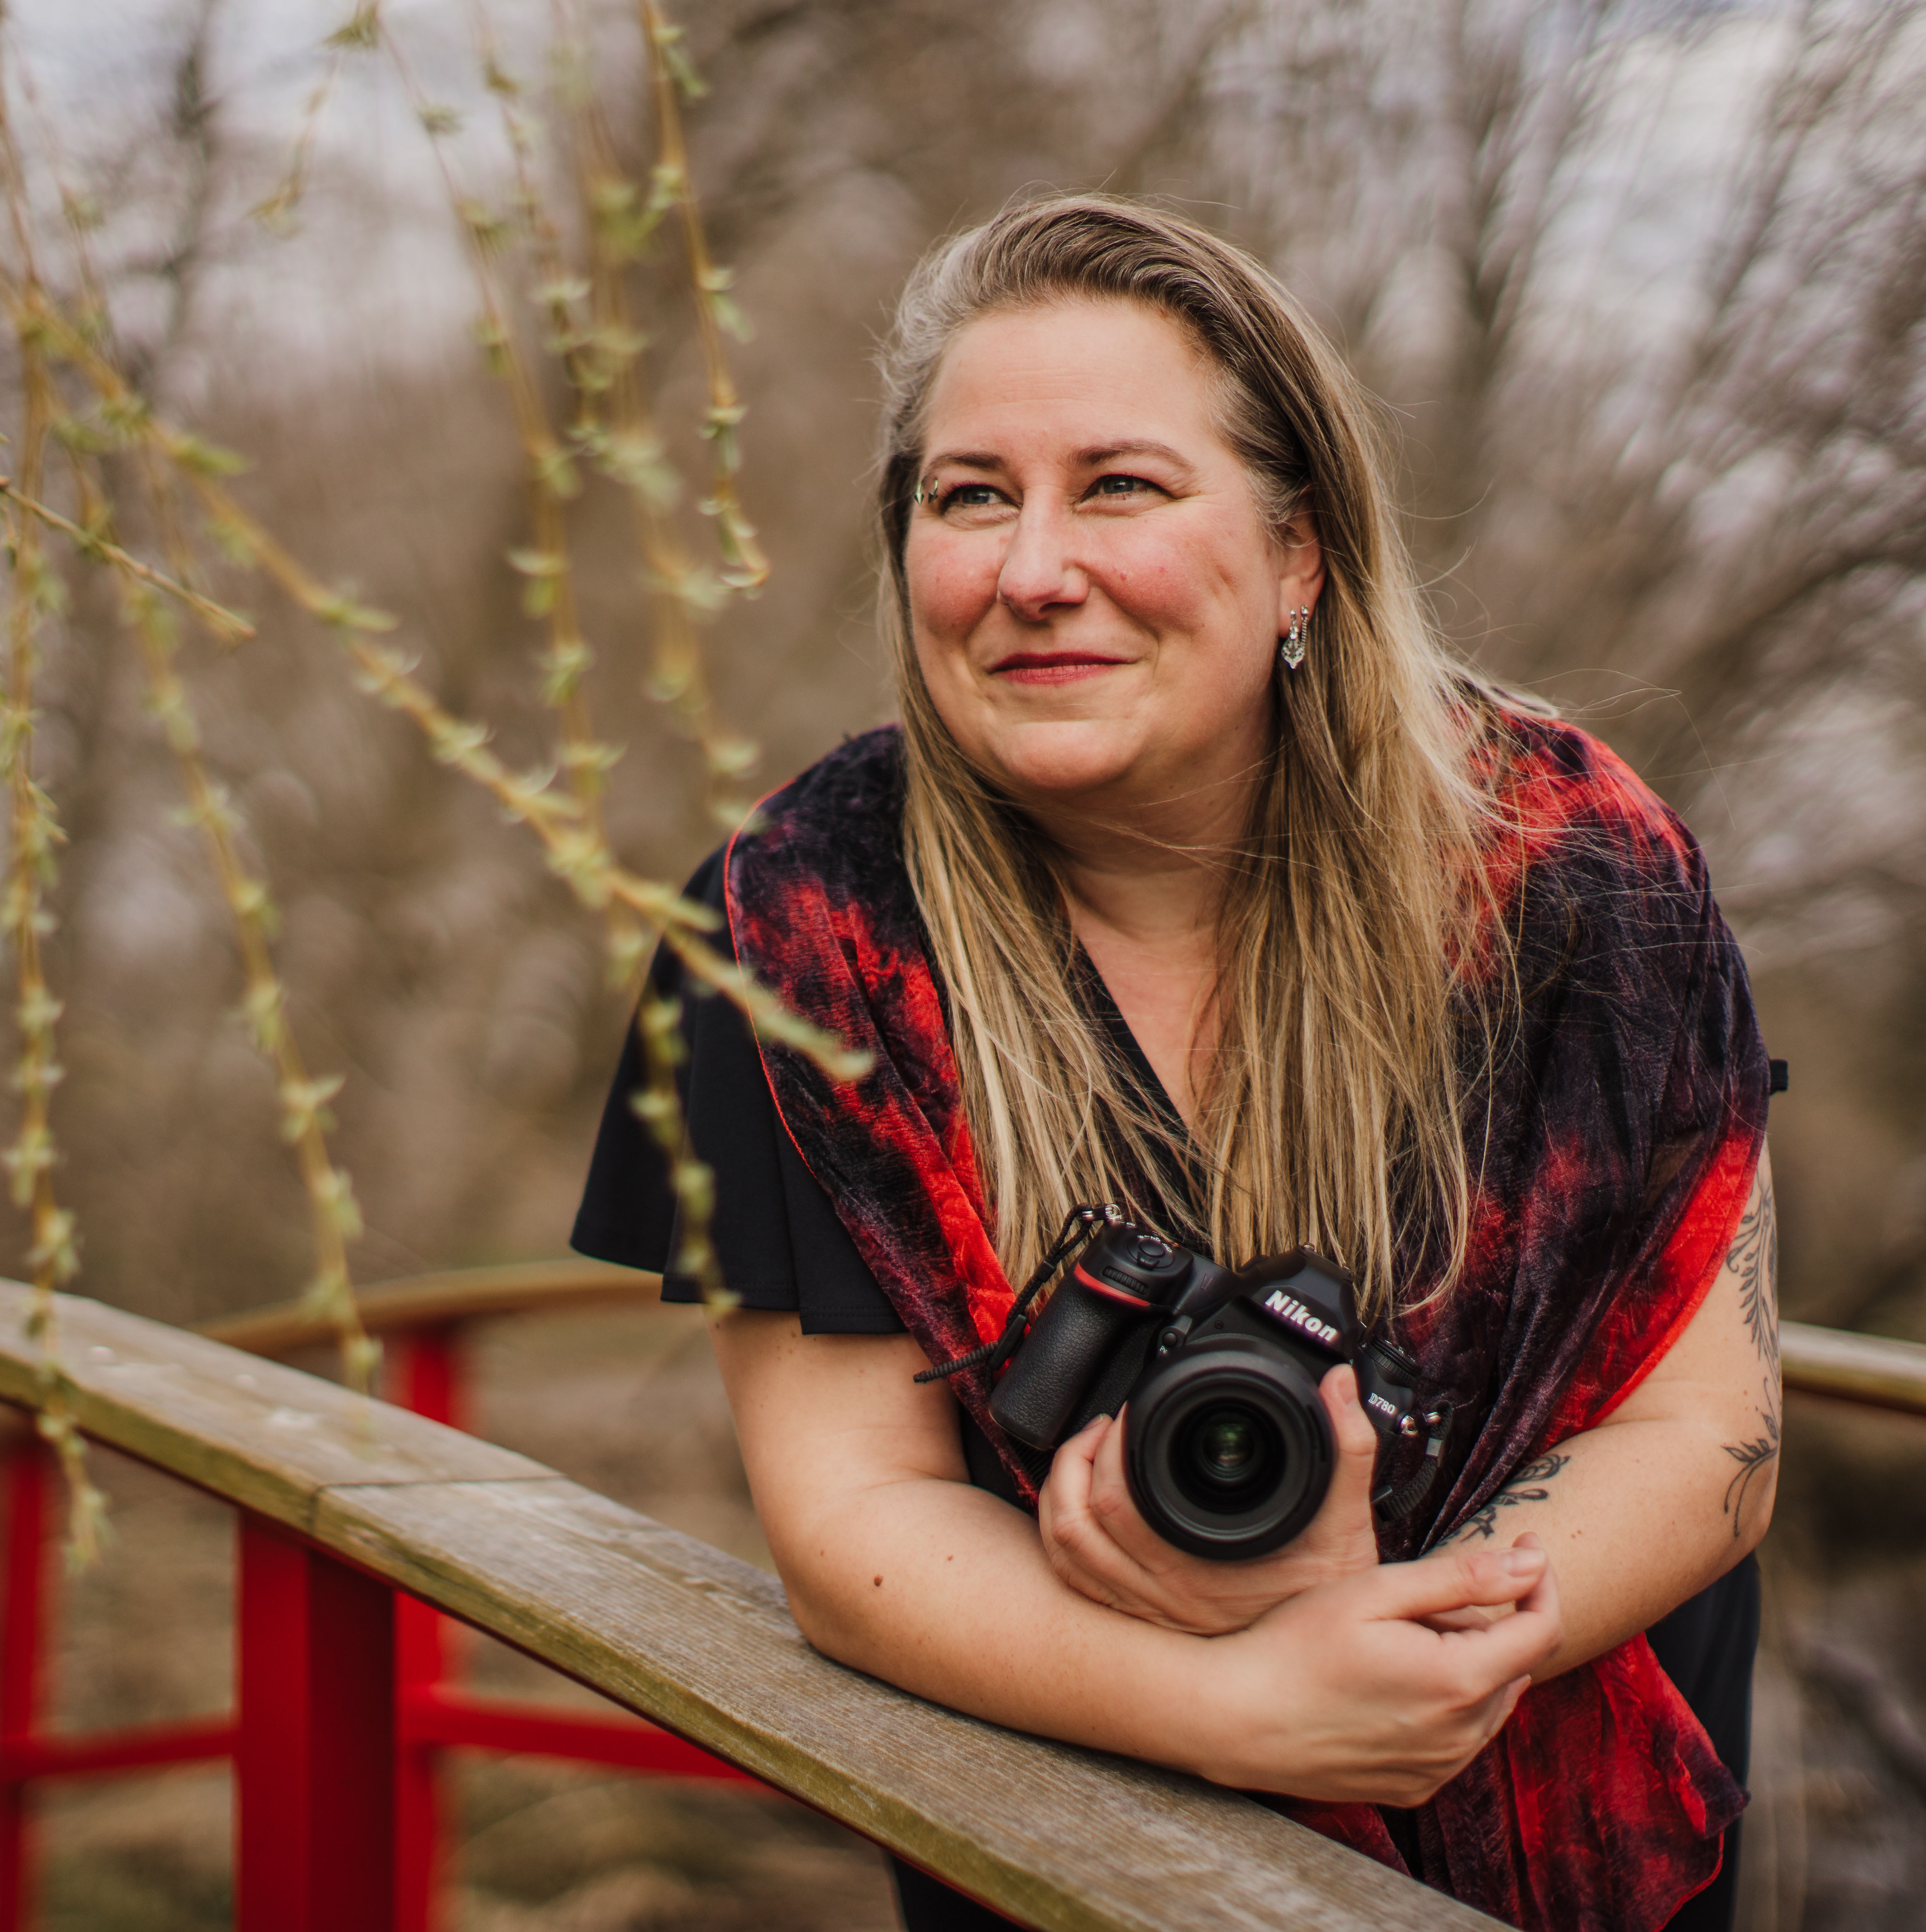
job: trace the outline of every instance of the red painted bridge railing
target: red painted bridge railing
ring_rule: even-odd
[[[0,1444],[5,1502],[4,1622],[0,1624],[0,1932],[27,1932],[32,1916],[32,1787],[44,1782],[230,1758],[242,1780],[274,1760],[262,1741],[310,1726],[324,1758],[348,1750],[355,1726],[394,1732],[394,1764],[376,1784],[323,1780],[315,1802],[349,1809],[328,1828],[358,1836],[374,1812],[391,1813],[395,1932],[436,1932],[446,1868],[446,1825],[440,1798],[445,1755],[455,1747],[548,1756],[645,1773],[756,1785],[736,1768],[637,1718],[601,1718],[472,1696],[452,1678],[444,1616],[418,1599],[376,1589],[392,1628],[380,1634],[356,1622],[377,1607],[344,1582],[316,1610],[311,1592],[330,1587],[295,1545],[244,1515],[237,1556],[237,1718],[197,1719],[84,1736],[48,1732],[44,1718],[59,1570],[50,1542],[49,1499],[58,1480],[50,1455],[23,1425]],[[652,1305],[660,1294],[657,1276],[594,1263],[572,1262],[432,1275],[370,1289],[363,1298],[368,1325],[388,1339],[385,1384],[410,1412],[459,1428],[468,1422],[462,1334],[476,1321],[602,1304]],[[293,1924],[286,1900],[306,1882],[307,1855],[291,1820],[304,1814],[303,1795],[263,1768],[243,1826],[242,1923]],[[348,1634],[351,1657],[377,1643],[392,1654],[388,1703],[353,1710],[332,1696],[311,1708],[290,1688],[311,1679],[316,1616]],[[293,1304],[209,1324],[201,1332],[271,1358],[328,1342],[331,1332]],[[334,1882],[368,1884],[358,1859]],[[368,1670],[351,1667],[346,1680],[365,1689]]]

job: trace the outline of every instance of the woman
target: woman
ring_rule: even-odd
[[[710,1000],[690,1004],[686,1094],[694,1150],[717,1168],[717,1245],[742,1306],[713,1331],[758,1508],[800,1626],[830,1655],[1005,1725],[1172,1764],[1243,1790],[1518,1925],[1628,1928],[1725,1921],[1714,1876],[1741,1805],[1755,1544],[1770,1514],[1778,1404],[1763,1133],[1767,1077],[1742,968],[1687,832],[1601,746],[1478,685],[1428,632],[1396,539],[1364,404],[1336,356],[1257,265],[1190,224],[1124,202],[1083,197],[1022,206],[935,251],[910,286],[890,348],[879,514],[902,726],[851,741],[776,796],[689,888],[727,912],[736,952],[801,1011],[874,1054],[868,1075],[840,1087]],[[1100,1418],[1040,1472],[994,1426],[981,1370],[919,1384],[914,1373],[993,1336],[1069,1207],[1107,1200],[1226,1260],[1310,1243],[1354,1269],[1367,1306],[1456,1407],[1439,1478],[1414,1517],[1373,1525],[1374,1437],[1345,1368],[1323,1384],[1340,1466],[1313,1526],[1274,1556],[1238,1564],[1186,1558],[1152,1534],[1129,1502],[1116,1423]],[[673,1204],[625,1102],[638,1076],[632,1046],[612,1095],[575,1239],[586,1252],[652,1268],[673,1253]],[[912,1924],[993,1922],[926,1879],[904,1876]]]

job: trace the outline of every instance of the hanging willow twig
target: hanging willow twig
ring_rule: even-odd
[[[701,752],[713,813],[733,826],[747,808],[734,790],[757,748],[720,723],[703,670],[699,628],[730,596],[754,593],[768,572],[737,490],[742,406],[722,348],[724,334],[744,332],[723,272],[710,258],[681,128],[680,100],[700,91],[675,28],[652,0],[638,0],[655,108],[656,153],[646,191],[626,176],[593,94],[571,96],[566,118],[583,220],[560,222],[545,207],[531,129],[484,29],[485,70],[504,111],[533,285],[527,292],[574,397],[572,420],[558,430],[516,334],[496,261],[508,228],[459,191],[438,146],[456,117],[426,100],[374,0],[331,37],[328,69],[306,105],[287,176],[257,212],[285,226],[299,200],[324,109],[350,52],[386,47],[431,140],[476,275],[483,346],[506,385],[525,455],[530,500],[530,540],[511,553],[529,615],[541,621],[540,692],[556,720],[553,767],[513,771],[490,749],[487,728],[446,710],[386,636],[394,620],[322,582],[234,497],[223,479],[243,464],[157,416],[110,352],[106,308],[76,228],[84,306],[69,314],[34,268],[22,177],[0,98],[0,127],[18,268],[0,268],[0,290],[19,345],[26,412],[12,477],[0,478],[13,580],[1,742],[12,812],[5,918],[20,986],[21,1132],[7,1158],[16,1200],[32,1214],[36,1333],[45,1359],[40,1429],[67,1464],[74,1496],[74,1552],[91,1553],[100,1520],[58,1359],[55,1292],[78,1267],[73,1219],[55,1198],[50,1098],[59,1076],[53,1034],[59,1012],[40,963],[60,828],[32,772],[36,627],[62,591],[43,553],[44,530],[114,578],[122,611],[237,933],[250,1030],[275,1070],[284,1126],[308,1191],[317,1256],[310,1302],[340,1328],[350,1379],[364,1387],[377,1355],[355,1308],[346,1250],[360,1228],[351,1187],[328,1153],[328,1104],[339,1082],[311,1076],[291,1033],[271,946],[275,916],[267,884],[245,863],[233,806],[206,764],[190,698],[176,662],[176,608],[227,646],[254,635],[250,621],[209,596],[176,509],[178,491],[200,510],[206,535],[334,633],[364,689],[414,724],[433,756],[482,786],[539,842],[548,866],[603,922],[612,981],[634,997],[649,946],[668,946],[694,983],[736,1002],[764,1036],[809,1054],[836,1078],[855,1077],[868,1061],[795,1015],[712,942],[718,916],[622,865],[609,847],[601,800],[618,749],[595,738],[584,685],[594,659],[579,620],[568,525],[585,476],[606,477],[627,495],[653,624],[649,689]],[[716,533],[717,561],[704,563],[684,542],[672,514],[681,494],[647,392],[628,278],[668,218],[685,252],[709,394],[701,430],[712,447],[712,478],[700,508]],[[677,1267],[725,1299],[708,1230],[713,1178],[689,1150],[674,1074],[681,1044],[675,1003],[642,997],[636,1021],[647,1078],[632,1104],[664,1153],[683,1211]],[[128,452],[165,540],[166,569],[129,547],[100,452]],[[68,449],[77,514],[46,501],[44,451],[52,435]],[[572,272],[561,236],[578,226],[587,250],[581,273]],[[76,377],[92,402],[83,419],[62,394]]]
[[[51,1097],[63,1074],[57,1058],[56,1028],[62,1010],[44,978],[41,944],[54,928],[46,892],[56,877],[56,854],[64,839],[51,800],[35,781],[34,686],[39,620],[60,604],[60,583],[47,566],[34,520],[13,516],[10,492],[6,532],[10,572],[4,724],[0,727],[0,760],[5,766],[10,808],[9,874],[0,909],[0,926],[13,941],[20,1052],[14,1082],[20,1097],[20,1124],[14,1144],[4,1154],[13,1202],[30,1216],[29,1264],[34,1292],[27,1334],[39,1348],[38,1432],[58,1456],[70,1495],[68,1563],[80,1569],[95,1559],[105,1522],[105,1503],[86,1468],[83,1444],[73,1420],[72,1384],[60,1355],[56,1292],[79,1272],[75,1218],[58,1200],[52,1177],[58,1156],[51,1121]],[[26,405],[20,466],[30,490],[38,484],[52,406],[45,370],[36,356],[23,369]]]

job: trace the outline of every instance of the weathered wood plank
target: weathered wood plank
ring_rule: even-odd
[[[1280,1928],[1460,1932],[1495,1923],[1236,1796],[1172,1772],[998,1730],[834,1666],[811,1648],[792,1622],[776,1582],[749,1566],[560,1479],[551,1484],[336,1489],[324,1499],[316,1528],[326,1545],[818,1807],[1022,1921],[1055,1932],[1252,1932]]]
[[[554,1473],[536,1462],[309,1376],[81,1298],[59,1298],[62,1360],[74,1383],[75,1418],[85,1432],[260,1514],[304,1532],[310,1530],[316,1497],[330,1484],[545,1479]],[[35,1398],[37,1352],[23,1342],[23,1326],[32,1292],[18,1282],[0,1281],[0,1399],[29,1403]]]
[[[377,1334],[451,1322],[601,1305],[650,1304],[660,1300],[660,1275],[585,1259],[573,1259],[440,1272],[372,1285],[359,1291],[357,1298],[364,1326]],[[298,1301],[289,1301],[196,1324],[195,1332],[248,1352],[274,1357],[332,1340],[335,1330]]]
[[[76,1298],[61,1298],[62,1350],[74,1384],[76,1418],[87,1433],[278,1521],[705,1746],[1045,1932],[1468,1931],[1494,1922],[1310,1833],[1244,1798],[1175,1774],[999,1730],[920,1700],[824,1659],[801,1638],[774,1579],[512,1455],[434,1424],[202,1338]],[[36,1356],[22,1337],[29,1291],[0,1282],[0,1398],[31,1400]]]
[[[1796,1322],[1785,1322],[1780,1330],[1782,1369],[1786,1388],[1916,1414],[1926,1414],[1926,1345],[1820,1328]]]

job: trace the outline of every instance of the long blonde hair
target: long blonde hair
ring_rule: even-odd
[[[1137,1196],[1173,1173],[1196,1177],[1196,1213],[1164,1186],[1166,1230],[1232,1262],[1306,1241],[1351,1265],[1374,1312],[1392,1300],[1395,1259],[1444,1286],[1462,1261],[1468,1210],[1460,982],[1475,958],[1490,970],[1492,933],[1478,860],[1493,814],[1472,764],[1493,716],[1484,690],[1442,646],[1423,612],[1382,480],[1386,466],[1366,399],[1316,327],[1255,260],[1186,220],[1111,196],[1074,196],[1021,205],[933,250],[910,279],[880,362],[886,386],[878,497],[884,578],[880,617],[893,652],[906,760],[905,858],[946,993],[965,1112],[994,1213],[996,1246],[1006,1274],[1022,1280],[1072,1204]],[[1220,428],[1244,464],[1274,530],[1302,510],[1312,513],[1328,569],[1302,668],[1276,681],[1278,732],[1243,845],[1226,855],[1217,934],[1216,1047],[1191,1137],[1144,1103],[1092,1008],[1088,974],[1070,928],[1058,856],[1035,824],[962,753],[928,694],[911,637],[903,550],[922,462],[924,407],[944,350],[960,327],[979,316],[1079,298],[1134,301],[1172,319],[1194,336],[1215,373]]]

